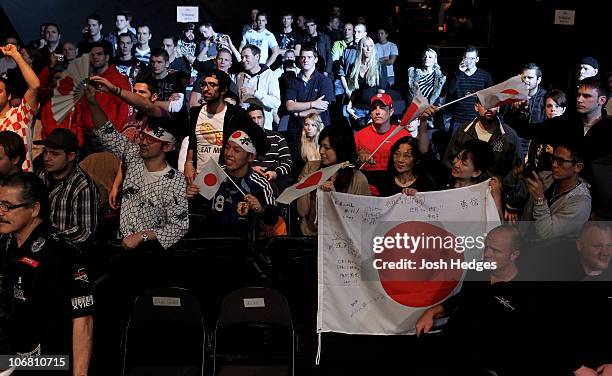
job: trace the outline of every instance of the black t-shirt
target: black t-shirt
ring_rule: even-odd
[[[94,300],[87,270],[82,264],[79,250],[73,245],[59,236],[55,229],[43,223],[35,228],[26,241],[18,248],[15,236],[3,235],[0,239],[1,280],[3,310],[8,314],[1,323],[2,329],[6,334],[5,342],[0,348],[11,353],[19,352],[26,353],[34,350],[40,345],[40,354],[71,354],[72,332],[72,319],[93,314]]]
[[[302,34],[296,31],[297,30],[293,30],[288,33],[280,32],[275,34],[276,39],[278,43],[280,49],[294,49],[296,45],[301,44],[302,42]]]
[[[156,83],[157,81],[158,88],[157,92],[158,96],[158,100],[163,101],[168,101],[170,97],[173,93],[180,93],[184,94],[185,88],[181,80],[177,78],[175,74],[167,74],[165,78],[159,79],[155,79]]]

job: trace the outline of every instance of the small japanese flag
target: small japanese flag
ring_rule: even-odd
[[[339,163],[316,171],[304,177],[297,183],[285,189],[276,201],[283,204],[288,204],[300,197],[316,189],[317,188],[333,176],[340,168],[344,167],[345,163]]]
[[[226,175],[224,171],[213,158],[210,158],[204,165],[197,176],[195,181],[200,189],[199,193],[208,200],[212,199],[218,190],[221,183],[226,179]]]

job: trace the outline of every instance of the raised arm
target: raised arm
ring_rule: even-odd
[[[0,51],[14,60],[19,68],[22,75],[28,87],[24,97],[28,104],[33,108],[37,108],[39,103],[37,96],[40,85],[40,81],[39,79],[33,70],[27,63],[17,49],[15,45],[9,44],[5,46],[0,46]]]
[[[116,86],[104,77],[97,76],[93,76],[89,79],[97,86],[99,90],[106,93],[110,93],[115,95],[129,105],[137,109],[150,117],[162,117],[162,110],[150,100],[128,90],[124,90],[120,87]]]

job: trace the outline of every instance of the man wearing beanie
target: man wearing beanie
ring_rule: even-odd
[[[595,58],[591,57],[584,57],[581,61],[579,65],[578,78],[578,82],[588,77],[592,77],[598,75],[598,62]]]
[[[55,128],[42,143],[44,147],[43,156],[44,168],[37,173],[49,190],[50,211],[49,211],[51,223],[58,229],[60,234],[75,243],[79,243],[91,240],[97,224],[98,202],[98,191],[94,182],[78,165],[78,160],[77,156],[79,147],[77,136],[69,130],[64,128]]]

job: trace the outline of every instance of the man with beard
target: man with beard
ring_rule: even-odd
[[[202,84],[202,96],[206,102],[202,105],[191,109],[189,130],[190,134],[189,145],[184,172],[189,184],[193,183],[199,167],[211,158],[223,163],[223,159],[221,155],[221,148],[232,133],[239,129],[243,129],[253,135],[254,141],[258,148],[258,154],[265,155],[269,147],[269,143],[263,130],[254,123],[242,108],[228,104],[223,100],[224,95],[229,89],[231,81],[229,76],[221,70],[215,69],[205,74]]]
[[[489,174],[500,176],[504,176],[515,166],[519,164],[519,156],[518,152],[519,142],[518,136],[514,130],[502,122],[502,121],[497,115],[499,107],[487,109],[481,104],[479,100],[476,100],[475,109],[478,116],[467,124],[459,128],[454,132],[444,155],[443,162],[450,169],[452,161],[459,151],[462,145],[466,142],[473,139],[478,139],[488,143],[493,153],[493,160],[490,167]]]

